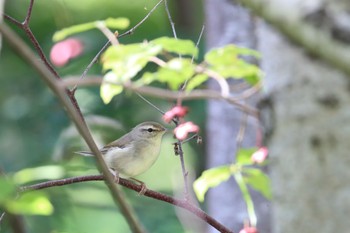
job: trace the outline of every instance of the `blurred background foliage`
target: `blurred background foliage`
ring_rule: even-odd
[[[97,174],[93,158],[77,157],[71,152],[85,147],[56,98],[39,78],[37,73],[17,56],[4,42],[0,56],[0,168],[2,173],[9,177],[15,177],[18,183],[33,183],[49,179],[91,174]],[[49,216],[30,215],[22,218],[28,232],[99,232],[103,233],[114,232],[129,232],[128,226],[113,203],[108,191],[103,182],[89,182],[48,189],[44,191],[53,205],[55,211]],[[48,58],[53,43],[52,36],[55,31],[72,25],[114,17],[128,17],[132,26],[139,22],[158,1],[152,0],[104,0],[98,1],[36,0],[34,6],[30,26]],[[101,145],[115,139],[140,122],[147,120],[161,121],[161,115],[136,95],[127,92],[113,99],[110,104],[104,105],[99,95],[99,87],[78,88],[76,97],[92,129],[97,142]],[[150,170],[138,178],[146,183],[149,188],[173,195],[182,195],[183,180],[178,157],[174,156],[172,135],[167,135],[164,140],[160,158]],[[135,208],[138,215],[149,232],[192,232],[182,224],[178,212],[174,210],[173,206],[143,197],[138,197],[136,193],[125,189],[127,197]],[[179,37],[196,41],[203,23],[201,1],[168,1]],[[95,30],[76,35],[85,44],[84,54],[73,60],[67,65],[57,70],[61,76],[81,75],[87,65],[106,41],[101,32]],[[121,44],[153,39],[162,36],[172,36],[171,28],[163,5],[161,5],[144,24],[131,35],[120,39]],[[185,145],[185,155],[190,173],[193,178],[204,162],[203,146],[190,143]],[[29,0],[6,1],[5,14],[21,21],[25,18]],[[203,127],[205,119],[205,103],[201,101],[184,103],[191,108],[188,119]],[[163,110],[169,110],[175,103],[149,97],[151,101]],[[101,64],[95,64],[88,75],[101,75]],[[11,232],[8,221],[1,223],[1,232]],[[23,31],[8,23],[31,46]],[[167,124],[168,129],[174,127]]]

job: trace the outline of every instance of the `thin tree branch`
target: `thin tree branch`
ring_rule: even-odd
[[[145,196],[168,203],[181,208],[185,209],[198,217],[212,226],[220,232],[225,233],[232,233],[232,231],[228,229],[196,206],[190,203],[186,200],[182,200],[178,199],[172,197],[149,189],[144,193],[144,197]],[[104,175],[90,175],[88,176],[84,176],[74,177],[57,180],[53,180],[32,185],[24,186],[20,187],[20,192],[25,192],[53,187],[73,184],[76,183],[92,181],[104,181]],[[120,178],[118,184],[119,184],[127,188],[135,191],[139,193],[142,189],[142,185],[138,185],[126,179]]]
[[[163,115],[166,113],[159,108],[144,97],[143,97],[140,93],[136,92],[137,95],[148,104],[154,108]]]
[[[175,27],[175,24],[172,19],[168,5],[168,4],[167,0],[165,0],[165,7],[169,21],[171,25],[171,27],[173,34],[174,38],[177,39],[177,35]]]
[[[32,14],[33,4],[34,4],[34,0],[30,0],[29,6],[27,12],[25,19],[22,24],[27,27],[28,26],[29,26],[30,19]]]
[[[2,15],[4,16],[4,20],[5,19],[19,27],[22,28],[23,24],[22,26],[22,23],[12,17],[7,15]]]
[[[200,42],[205,29],[205,25],[202,25],[202,27],[198,38],[196,44],[196,48],[199,48],[199,44]],[[191,63],[193,63],[195,55],[193,54],[192,58],[191,59]]]
[[[160,88],[148,86],[137,86],[130,83],[126,83],[122,84],[110,83],[117,85],[122,85],[125,89],[137,92],[141,94],[146,95],[162,98],[170,100],[175,100],[181,97],[183,100],[200,99],[211,99],[224,100],[237,107],[248,114],[254,117],[258,117],[258,110],[250,106],[240,102],[242,100],[248,98],[255,93],[258,86],[251,87],[253,90],[248,89],[242,93],[238,96],[222,96],[220,92],[209,90],[194,90],[188,93],[186,92],[178,92],[167,90]],[[92,77],[88,79],[81,80],[78,78],[73,77],[69,77],[64,79],[62,84],[66,86],[73,86],[77,84],[81,86],[94,86],[102,84],[102,78],[98,76],[96,77]]]
[[[98,168],[100,169],[106,178],[106,183],[110,190],[113,198],[119,205],[124,215],[133,231],[134,232],[142,233],[143,230],[139,222],[131,210],[127,203],[126,203],[117,187],[114,183],[114,179],[108,168],[87,127],[80,115],[79,111],[67,97],[66,88],[61,84],[62,80],[57,78],[40,60],[36,59],[36,55],[32,51],[6,24],[0,24],[0,31],[4,38],[15,51],[20,54],[23,59],[34,68],[36,69],[42,79],[55,94],[67,111],[68,114],[74,123],[79,132],[82,136],[92,152],[97,156],[93,157],[96,158]]]

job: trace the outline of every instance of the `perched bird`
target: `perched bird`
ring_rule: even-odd
[[[119,181],[119,176],[126,178],[132,178],[148,170],[156,161],[159,155],[162,138],[166,130],[161,124],[154,122],[143,122],[132,129],[131,131],[120,138],[108,144],[102,148],[100,150],[107,165],[115,174],[117,181]],[[87,156],[93,155],[93,152],[84,151],[76,152],[76,153]],[[135,179],[134,180],[141,182]]]

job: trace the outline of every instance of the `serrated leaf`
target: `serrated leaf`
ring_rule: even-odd
[[[120,82],[122,83],[129,80],[134,77],[137,73],[143,69],[149,61],[151,57],[155,56],[161,51],[161,47],[154,45],[142,43],[137,44],[121,45],[113,46],[109,47],[102,56],[102,62],[104,70],[112,70],[116,77],[115,82]]]
[[[124,18],[120,17],[122,18],[109,18],[103,21],[95,21],[82,24],[74,25],[70,27],[65,28],[58,31],[53,35],[53,41],[58,41],[62,40],[71,35],[87,31],[98,27],[98,24],[102,24],[101,23],[106,25],[106,27],[110,27],[116,29],[124,29],[128,27],[130,23],[128,19]]]
[[[204,197],[209,188],[212,188],[217,186],[223,182],[227,181],[230,178],[231,174],[231,170],[229,165],[225,165],[227,166],[222,166],[206,170],[202,174],[193,184],[194,191],[199,201],[202,202],[204,201]]]
[[[190,91],[202,84],[208,80],[208,76],[204,74],[198,74],[196,75],[188,81],[186,87],[186,91]]]
[[[53,212],[53,207],[52,205],[44,193],[40,192],[36,191],[38,192],[23,193],[18,199],[14,200],[10,200],[5,203],[5,206],[6,210],[14,214],[38,215],[51,215]]]
[[[112,72],[108,72],[104,77],[100,89],[100,95],[104,103],[107,104],[111,101],[113,97],[119,94],[123,91],[123,86],[115,84],[112,83],[118,83],[118,79],[114,73]]]
[[[251,159],[252,154],[258,149],[255,147],[253,148],[242,148],[238,150],[236,157],[236,164],[243,165],[249,165],[253,164],[253,163]]]
[[[242,173],[244,181],[248,184],[254,189],[262,194],[266,199],[271,200],[272,196],[270,185],[270,180],[268,176],[259,169],[253,168],[244,168]]]
[[[178,39],[171,37],[161,37],[151,41],[149,42],[153,44],[159,45],[165,50],[169,52],[185,55],[193,56],[196,58],[198,55],[198,49],[194,43],[193,41],[189,40]]]
[[[177,90],[181,84],[182,84],[187,80],[191,78],[195,73],[195,68],[190,59],[182,59],[176,58],[171,60],[163,67],[161,67],[155,75],[155,80],[162,82],[168,83],[169,87],[173,90]]]

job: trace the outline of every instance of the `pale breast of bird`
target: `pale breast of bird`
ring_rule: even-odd
[[[143,143],[139,143],[133,146],[130,145],[123,148],[115,147],[110,149],[104,154],[104,158],[107,165],[111,168],[117,171],[120,176],[125,178],[132,177],[136,176],[144,172],[150,168],[154,164],[157,159],[159,155],[160,148],[161,142],[161,136],[158,140],[153,141],[153,145],[149,144],[152,143],[148,140]],[[142,147],[142,150],[141,150],[137,147]]]

